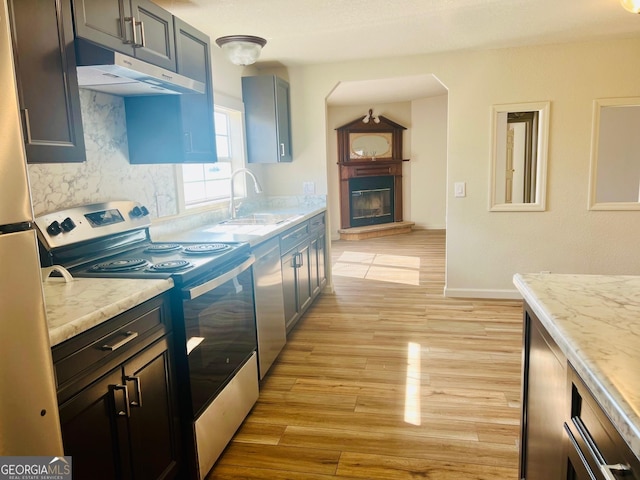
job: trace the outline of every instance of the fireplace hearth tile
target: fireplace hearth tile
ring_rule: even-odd
[[[360,240],[385,236],[408,233],[410,232],[415,224],[415,222],[404,221],[402,222],[396,222],[359,227],[347,228],[338,230],[341,240]]]

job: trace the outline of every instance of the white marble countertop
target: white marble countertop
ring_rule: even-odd
[[[300,208],[295,208],[263,210],[255,213],[263,213],[285,215],[290,215],[290,219],[276,224],[259,225],[253,224],[244,225],[232,224],[222,222],[210,225],[202,225],[186,231],[154,237],[153,240],[173,241],[208,242],[247,242],[254,247],[315,216],[326,211],[326,207],[314,207]]]
[[[636,456],[640,457],[640,373],[640,276],[617,276],[550,274],[515,274],[514,283],[534,312],[584,381]]]
[[[121,313],[172,288],[173,280],[139,279],[74,278],[71,282],[65,282],[63,278],[57,277],[51,277],[43,282],[50,341],[52,347]]]

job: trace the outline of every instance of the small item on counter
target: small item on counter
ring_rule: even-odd
[[[71,282],[75,279],[73,277],[65,267],[58,265],[53,265],[53,266],[42,268],[42,276],[43,282],[48,281],[53,273],[59,274],[54,278],[59,278],[60,276],[64,279],[65,283]]]

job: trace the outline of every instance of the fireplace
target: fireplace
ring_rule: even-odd
[[[402,135],[406,128],[381,115],[375,116],[371,108],[365,117],[360,117],[336,129],[338,134],[338,160],[340,180],[340,220],[341,230],[388,224],[394,230],[398,223],[403,223],[402,198],[402,163],[408,160],[402,158]]]
[[[352,178],[349,180],[350,202],[349,208],[350,216],[350,225],[354,227],[394,222],[394,183],[393,176],[375,176],[371,177]]]

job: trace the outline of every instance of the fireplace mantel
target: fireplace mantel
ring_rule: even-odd
[[[374,117],[371,109],[368,114],[336,129],[338,133],[338,160],[340,180],[340,207],[341,229],[353,228],[351,217],[351,201],[350,180],[355,178],[393,176],[393,222],[403,222],[402,187],[402,164],[409,159],[402,159],[402,133],[406,128],[382,116]],[[373,138],[378,142],[375,146],[385,148],[387,151],[370,153],[360,151],[355,146],[357,141],[362,142],[363,136]],[[385,145],[380,139],[384,139],[389,143]]]

